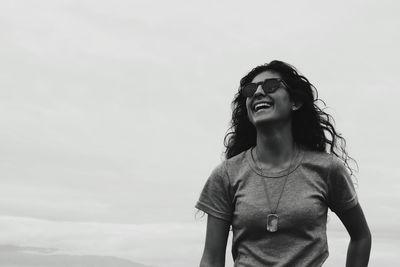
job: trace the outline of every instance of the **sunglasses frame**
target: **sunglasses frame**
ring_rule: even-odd
[[[241,88],[240,93],[245,97],[252,97],[257,90],[260,84],[263,90],[266,94],[272,93],[276,91],[281,87],[279,86],[271,88],[269,88],[273,90],[267,90],[266,91],[265,86],[267,82],[272,80],[277,81],[280,83],[283,83],[286,88],[289,88],[285,81],[283,79],[277,78],[269,78],[271,79],[266,79],[263,81],[255,83],[248,83],[242,87]],[[249,91],[250,89],[247,89],[247,93],[246,94],[244,90],[249,86],[254,86],[254,85],[256,86],[251,89],[252,92],[251,96],[249,93]]]

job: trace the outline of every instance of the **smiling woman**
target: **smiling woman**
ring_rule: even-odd
[[[249,95],[246,99],[246,107],[249,119],[252,124],[262,124],[262,121],[270,120],[282,120],[285,118],[290,119],[291,109],[298,108],[291,101],[285,81],[280,79],[280,75],[276,73],[268,71],[266,71],[259,74],[254,78],[252,83],[245,85],[242,90],[244,95],[245,90],[253,85],[253,92],[248,92],[247,95]],[[259,86],[260,82],[262,86]]]
[[[353,173],[348,163],[351,159],[345,149],[345,139],[336,132],[332,122],[332,117],[317,106],[317,91],[309,81],[288,64],[280,61],[273,61],[267,64],[256,67],[241,79],[239,90],[234,99],[231,131],[225,136],[226,159],[213,170],[205,185],[195,206],[208,214],[206,240],[200,266],[224,266],[226,245],[230,225],[233,232],[232,253],[235,266],[321,266],[329,256],[326,232],[327,212],[328,208],[335,212],[343,223],[351,238],[347,258],[347,266],[368,266],[371,243],[371,235],[356,194],[351,177]]]

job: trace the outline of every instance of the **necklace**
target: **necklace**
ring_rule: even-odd
[[[270,212],[267,216],[267,225],[266,227],[268,232],[276,232],[278,229],[279,216],[276,212],[277,209],[284,190],[292,165],[293,159],[294,157],[292,156],[288,170],[285,179],[283,186],[281,191],[276,205],[274,210],[271,207],[271,203],[266,185],[264,180],[262,177],[263,184],[267,199]],[[259,167],[254,159],[253,154],[252,152],[251,154],[253,158],[253,159],[256,166],[260,171],[263,176],[265,176],[263,172],[262,168]]]

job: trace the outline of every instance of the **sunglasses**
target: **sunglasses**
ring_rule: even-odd
[[[281,87],[281,83],[283,83],[287,89],[288,87],[284,80],[277,78],[273,78],[275,79],[267,79],[263,81],[256,83],[249,83],[243,86],[240,91],[241,93],[244,97],[252,97],[257,90],[257,89],[260,84],[263,90],[266,94],[275,92],[275,91]]]

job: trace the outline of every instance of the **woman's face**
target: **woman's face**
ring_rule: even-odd
[[[249,121],[255,126],[273,122],[290,122],[291,116],[291,112],[294,102],[291,100],[287,90],[286,91],[285,86],[282,82],[281,85],[275,92],[266,94],[261,87],[260,84],[252,97],[247,97],[246,101],[246,105]],[[264,71],[253,78],[252,82],[256,83],[261,82],[267,79],[280,78],[282,77],[277,73],[269,71]],[[269,106],[256,110],[255,105],[262,102],[266,102]]]

